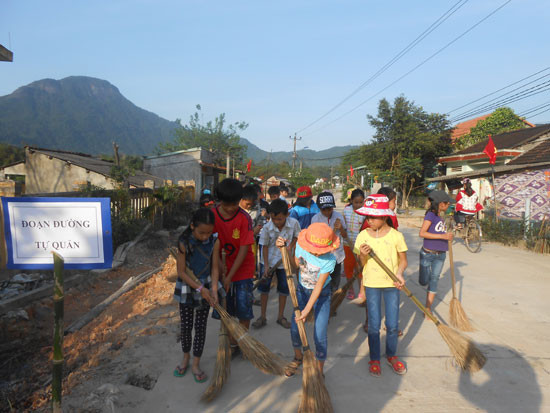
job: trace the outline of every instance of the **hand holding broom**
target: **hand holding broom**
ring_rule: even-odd
[[[298,411],[300,413],[316,413],[320,412],[332,413],[333,409],[329,394],[324,384],[324,379],[315,359],[312,351],[309,346],[305,329],[304,323],[301,319],[301,312],[299,308],[290,260],[286,246],[282,246],[276,245],[280,248],[285,270],[290,294],[294,306],[295,318],[303,348],[303,364],[302,387],[302,394]]]
[[[423,305],[411,292],[407,287],[403,285],[402,289],[405,293],[424,313],[428,317],[435,323],[441,336],[448,346],[453,356],[455,361],[463,370],[471,372],[479,371],[484,365],[486,361],[486,357],[475,345],[471,340],[452,328],[443,324],[429,311]],[[374,259],[379,266],[383,269],[394,282],[398,282],[397,277],[393,273],[379,258],[371,248],[369,254],[370,258]]]

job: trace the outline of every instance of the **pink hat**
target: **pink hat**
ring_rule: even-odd
[[[391,216],[396,216],[395,212],[389,208],[389,200],[386,195],[380,194],[374,194],[368,196],[365,201],[363,206],[355,211],[357,213],[361,215],[368,216],[382,217]]]

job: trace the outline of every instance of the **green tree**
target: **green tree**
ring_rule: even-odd
[[[232,124],[227,124],[225,113],[221,114],[214,119],[203,124],[200,105],[196,105],[197,111],[191,116],[188,125],[182,125],[180,118],[176,121],[179,125],[174,132],[175,136],[172,142],[161,143],[157,148],[157,154],[188,149],[195,147],[202,147],[213,151],[215,155],[215,160],[217,164],[225,164],[226,155],[229,153],[239,167],[242,167],[246,150],[245,146],[239,144],[241,136],[238,134],[247,128],[248,124],[244,122],[236,122]]]
[[[479,142],[486,140],[489,135],[494,135],[506,132],[524,128],[528,126],[511,108],[505,107],[495,110],[490,116],[478,122],[476,126],[471,129],[469,134],[463,136],[457,139],[455,142],[454,148],[458,151],[466,148]]]
[[[417,106],[403,96],[399,96],[394,101],[392,106],[386,99],[380,99],[377,116],[367,115],[369,122],[375,129],[373,141],[360,147],[359,150],[347,154],[343,161],[345,166],[354,165],[365,165],[374,173],[380,176],[384,175],[388,179],[394,182],[403,195],[401,207],[405,208],[411,192],[422,185],[425,176],[430,176],[438,158],[451,152],[450,136],[451,132],[450,125],[446,115],[435,113],[427,113],[421,106]]]
[[[0,143],[0,165],[3,166],[11,164],[17,162],[25,160],[25,150],[22,148],[5,143]]]

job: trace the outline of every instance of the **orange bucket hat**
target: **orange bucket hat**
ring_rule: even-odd
[[[318,254],[323,254],[331,252],[340,246],[340,239],[326,223],[313,223],[306,229],[302,230],[299,234],[297,243],[307,252]]]

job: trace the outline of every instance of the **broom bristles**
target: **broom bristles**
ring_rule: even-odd
[[[460,301],[455,297],[451,299],[449,308],[450,314],[450,322],[453,327],[457,328],[462,331],[469,332],[475,331],[468,318],[462,306]]]
[[[216,309],[219,313],[229,333],[237,342],[245,358],[249,360],[258,369],[267,374],[280,375],[284,375],[284,368],[286,364],[280,357],[272,352],[261,342],[248,334],[248,332],[241,324],[236,321],[220,306],[216,306]]]
[[[350,278],[344,285],[335,292],[331,298],[330,316],[333,316],[337,309],[341,304],[343,302],[346,295],[353,284],[355,278]]]
[[[227,330],[223,322],[221,323],[220,328],[218,348],[214,371],[209,386],[200,398],[204,402],[210,402],[218,396],[222,389],[230,374],[231,358],[231,352],[230,343]]]
[[[441,323],[438,323],[437,327],[440,334],[443,339],[447,344],[458,366],[463,370],[471,372],[476,372],[483,368],[483,367],[486,362],[486,358],[480,350],[475,345],[471,340],[452,328]]]
[[[316,413],[320,412],[333,413],[332,403],[328,392],[324,383],[324,379],[320,370],[317,365],[317,362],[311,350],[308,350],[303,353],[303,366],[302,389],[302,393],[298,413]]]

